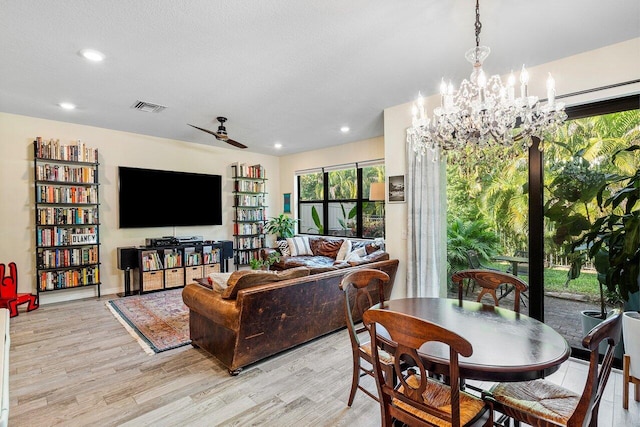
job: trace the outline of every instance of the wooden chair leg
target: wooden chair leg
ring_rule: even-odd
[[[626,411],[628,409],[629,389],[629,382],[630,356],[626,354],[623,357],[623,400],[623,407]],[[637,391],[637,386],[636,389],[636,401],[638,396]]]
[[[355,397],[356,392],[358,388],[360,376],[360,359],[359,355],[354,355],[353,360],[353,371],[352,384],[350,393],[348,401],[348,407],[351,407]]]

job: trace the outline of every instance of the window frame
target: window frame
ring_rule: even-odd
[[[364,197],[364,178],[363,169],[368,167],[377,166],[382,166],[383,170],[385,166],[383,159],[365,162],[332,166],[314,170],[300,171],[296,172],[297,200],[297,211],[299,217],[304,205],[314,205],[321,204],[322,208],[321,221],[322,219],[323,233],[303,232],[300,228],[302,224],[298,220],[297,227],[299,234],[308,234],[321,236],[344,237],[348,237],[369,239],[373,239],[376,237],[363,237],[364,225],[364,203],[382,204],[382,211],[384,212],[386,205],[386,200],[380,201],[371,201],[368,197]],[[356,228],[355,235],[347,236],[332,234],[327,226],[329,223],[329,206],[343,203],[355,204],[356,210]],[[352,169],[356,169],[356,178],[357,182],[355,199],[331,199],[329,193],[329,174],[334,171]],[[309,174],[322,172],[323,182],[323,199],[316,199],[302,200],[302,194],[301,177]],[[384,238],[385,231],[383,214],[383,222],[382,233]],[[385,182],[386,180],[386,169],[385,171]]]

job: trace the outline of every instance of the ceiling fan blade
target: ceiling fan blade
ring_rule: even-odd
[[[247,146],[234,140],[230,139],[229,139],[224,140],[224,141],[236,147],[244,149],[249,147],[247,147]]]
[[[214,132],[207,129],[196,126],[189,124],[188,125],[190,126],[197,129],[212,135],[218,139],[220,139],[219,138],[218,134]]]

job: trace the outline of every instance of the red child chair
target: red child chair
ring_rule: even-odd
[[[31,311],[37,309],[39,305],[35,295],[27,293],[17,293],[17,284],[18,284],[16,263],[10,261],[9,266],[9,276],[5,277],[5,265],[0,263],[0,308],[8,308],[10,313],[10,317],[16,317],[19,313],[17,307],[18,304],[22,304],[28,302],[27,311]]]

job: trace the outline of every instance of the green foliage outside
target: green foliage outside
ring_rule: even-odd
[[[634,144],[640,144],[640,109],[574,120],[566,123],[554,139],[544,141],[545,253],[567,257],[572,268],[545,270],[545,289],[575,290],[587,294],[598,294],[598,284],[594,273],[585,273],[580,267],[589,260],[586,248],[574,250],[571,246],[579,240],[596,220],[612,210],[608,206],[598,207],[597,195],[599,189],[616,175],[634,175],[640,165],[640,154],[634,151],[624,152],[613,159],[613,154]],[[527,154],[523,152],[506,152],[502,147],[482,149],[481,155],[470,151],[456,154],[447,164],[448,242],[448,262],[452,269],[461,263],[461,254],[468,249],[476,249],[485,263],[489,261],[492,253],[512,254],[517,250],[527,250],[528,233]],[[478,249],[487,246],[486,233],[493,233],[498,242],[484,253]],[[481,233],[464,224],[479,221]],[[607,191],[615,191],[615,186]],[[476,242],[476,232],[480,236]]]

